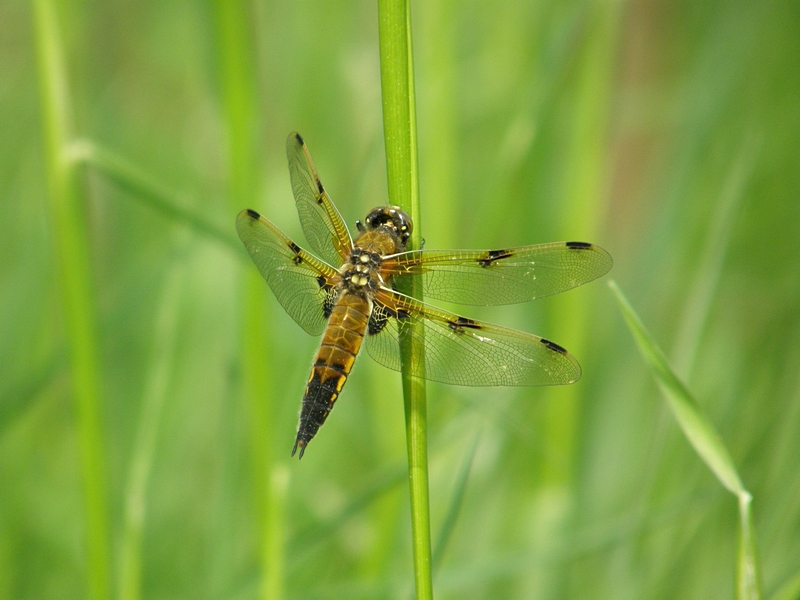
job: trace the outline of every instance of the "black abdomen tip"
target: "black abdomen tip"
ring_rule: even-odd
[[[302,459],[307,443],[304,439],[303,441],[299,436],[296,440],[293,448],[291,454],[293,458],[299,446],[300,452],[298,459]]]

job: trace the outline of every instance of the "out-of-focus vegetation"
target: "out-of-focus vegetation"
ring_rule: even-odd
[[[66,2],[3,0],[0,11],[0,598],[132,598],[409,598],[413,589],[401,378],[361,357],[332,416],[299,463],[289,459],[302,392],[316,343],[284,314],[235,240],[233,221],[240,208],[256,208],[304,245],[291,197],[283,147],[290,130],[303,133],[327,188],[349,224],[386,199],[375,3]],[[413,3],[423,233],[427,248],[496,247],[568,239],[595,241],[614,255],[613,276],[721,436],[753,501],[753,519],[765,598],[797,598],[800,554],[800,12],[797,2],[633,2]],[[670,414],[606,286],[599,281],[567,294],[509,308],[459,310],[546,336],[576,353],[585,371],[581,382],[564,389],[479,389],[429,385],[431,498],[436,598],[729,598],[734,596],[738,514],[735,501],[695,453]]]

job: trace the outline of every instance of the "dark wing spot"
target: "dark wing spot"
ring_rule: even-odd
[[[288,244],[290,249],[295,253],[295,257],[293,258],[293,262],[299,265],[304,261],[300,255],[301,249],[298,245],[291,241],[289,241]]]
[[[261,215],[257,212],[251,209],[247,209],[247,215],[253,219],[257,220],[259,219]]]
[[[448,325],[454,332],[459,334],[463,334],[465,328],[475,329],[479,330],[483,328],[476,322],[474,320],[459,316],[455,321],[448,321]]]
[[[588,249],[592,247],[592,244],[590,243],[574,241],[566,242],[566,246],[571,249]]]
[[[327,279],[322,275],[319,275],[316,280],[318,284],[321,289],[330,289],[330,285],[327,283]]]
[[[303,139],[299,133],[295,133],[294,135],[297,140],[300,144],[301,146],[305,144]]]
[[[368,334],[375,335],[381,332],[385,327],[388,321],[389,316],[384,306],[376,303],[370,315],[368,323]]]
[[[471,319],[459,316],[457,319],[456,324],[461,327],[465,327],[473,329],[482,329],[481,325],[480,325],[475,321]]]
[[[486,253],[486,257],[477,261],[482,267],[486,267],[490,266],[493,262],[497,260],[511,257],[514,254],[513,251],[507,250],[491,250]]]
[[[400,320],[407,319],[410,315],[409,311],[402,309],[393,310],[385,306],[381,308],[387,315],[393,318]]]
[[[559,345],[549,340],[543,338],[539,341],[549,349],[562,354],[567,354],[567,350]]]
[[[323,204],[323,196],[325,192],[324,188],[320,180],[316,178],[316,182],[318,190],[319,195],[317,200],[319,204]]]
[[[506,258],[512,256],[513,252],[509,250],[492,250],[488,252],[488,258],[494,260],[501,258]]]

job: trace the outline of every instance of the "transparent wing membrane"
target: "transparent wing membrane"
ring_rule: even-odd
[[[341,216],[322,185],[308,150],[299,134],[293,132],[287,140],[286,148],[292,188],[299,217],[304,234],[313,251],[332,266],[337,267],[342,265],[353,245],[349,232]]]
[[[266,218],[251,210],[244,210],[238,215],[236,225],[237,231],[253,261],[286,312],[310,335],[319,335],[324,331],[326,324],[323,307],[328,291],[338,280],[339,276],[337,271],[300,248]]]
[[[383,288],[375,296],[375,303],[387,317],[385,326],[379,333],[367,336],[366,343],[367,352],[379,364],[397,371],[401,370],[400,343],[400,331],[407,331],[411,337],[424,345],[425,352],[424,361],[412,372],[416,376],[453,385],[476,386],[531,386],[567,384],[576,381],[581,375],[580,366],[572,355],[556,344],[538,336],[462,317],[430,306],[394,291]]]
[[[598,278],[609,271],[613,263],[609,253],[596,245],[580,242],[558,242],[497,250],[411,251],[387,258],[382,265],[382,272],[396,276],[417,275],[422,279],[424,297],[466,305],[502,305],[523,302],[563,292]]]

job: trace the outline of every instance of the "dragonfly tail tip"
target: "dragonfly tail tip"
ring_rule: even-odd
[[[292,450],[291,456],[294,457],[298,447],[300,448],[299,459],[302,459],[306,448],[306,442],[298,438],[295,442],[294,446]]]

